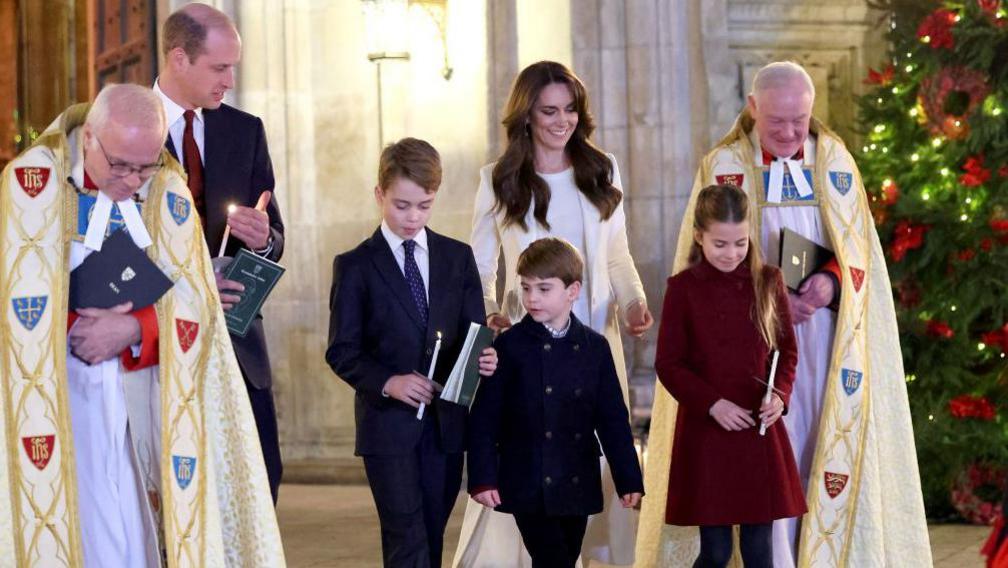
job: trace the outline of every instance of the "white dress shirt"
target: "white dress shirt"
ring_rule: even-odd
[[[414,238],[416,245],[414,249],[414,258],[418,266],[424,285],[425,292],[429,303],[429,252],[426,228],[423,228]],[[384,220],[381,224],[381,232],[392,251],[398,265],[405,277],[405,249],[403,245],[405,239],[395,234],[389,227]]]
[[[183,146],[183,139],[185,124],[184,113],[185,109],[167,96],[160,88],[156,80],[153,89],[159,96],[163,103],[171,141],[180,164],[185,168]],[[205,165],[205,151],[204,134],[205,130],[202,113],[203,108],[196,108],[193,124],[193,133],[201,158]]]

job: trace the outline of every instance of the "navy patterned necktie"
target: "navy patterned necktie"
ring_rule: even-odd
[[[404,273],[412,295],[421,317],[422,323],[426,325],[429,313],[426,290],[418,265],[415,259],[414,253],[416,246],[416,242],[412,240],[405,240],[403,243],[405,254]]]

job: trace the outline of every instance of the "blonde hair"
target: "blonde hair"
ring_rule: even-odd
[[[704,187],[697,198],[694,213],[693,229],[698,233],[703,233],[715,222],[735,224],[750,220],[749,201],[744,191],[735,185],[721,184]],[[774,280],[764,273],[764,261],[760,250],[750,235],[747,257],[743,262],[748,262],[752,279],[755,301],[750,316],[767,345],[773,350],[777,347],[778,326],[776,298]],[[702,247],[694,239],[688,260],[691,265],[698,263],[703,256]]]
[[[150,88],[134,84],[107,84],[98,94],[89,110],[85,123],[95,130],[102,130],[110,121],[125,126],[156,129],[163,141],[167,135],[167,125],[162,102],[156,93]]]

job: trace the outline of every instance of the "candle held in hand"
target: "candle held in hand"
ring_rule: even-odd
[[[220,248],[218,258],[224,257],[230,233],[230,226],[226,224]],[[236,205],[232,203],[233,204],[229,204],[227,208],[228,214],[233,213],[236,209]]]
[[[442,335],[440,331],[436,332],[437,337],[429,369],[427,376],[428,380],[433,381],[433,377],[439,352],[441,345],[441,339]],[[418,410],[417,415],[418,420],[422,419],[425,411],[426,404],[421,403]]]

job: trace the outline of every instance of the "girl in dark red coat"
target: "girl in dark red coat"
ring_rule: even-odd
[[[655,365],[659,379],[677,401],[678,407],[670,470],[666,523],[700,528],[701,550],[694,567],[726,566],[732,554],[732,525],[740,525],[740,548],[745,567],[772,568],[772,521],[801,515],[807,510],[794,458],[784,425],[777,420],[786,412],[797,361],[797,349],[780,269],[764,265],[758,247],[751,243],[747,194],[729,184],[705,187],[698,195],[694,220],[695,240],[691,251],[689,268],[668,279]],[[764,403],[773,350],[780,351],[772,397]],[[760,436],[760,422],[767,426],[765,435]]]

